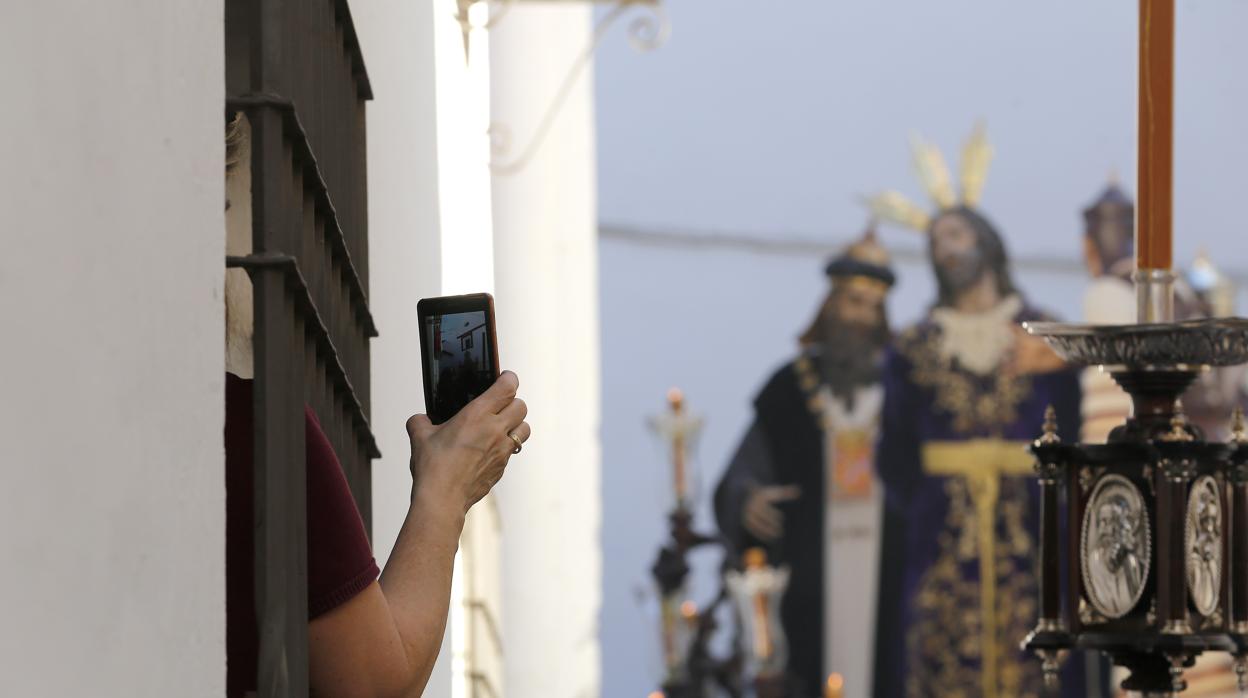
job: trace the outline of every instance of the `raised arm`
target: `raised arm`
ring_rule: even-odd
[[[509,434],[524,442],[530,434],[525,403],[516,397],[519,382],[514,373],[504,372],[495,384],[448,422],[435,426],[422,414],[408,419],[407,428],[411,442],[414,483],[409,510],[381,579],[347,602],[312,621],[309,629],[310,679],[313,695],[407,698],[422,695],[439,652],[448,613],[453,564],[467,511],[496,485],[517,445]]]

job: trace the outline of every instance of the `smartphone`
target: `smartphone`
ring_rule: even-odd
[[[440,424],[450,419],[472,400],[492,385],[499,376],[499,368],[493,297],[487,293],[429,298],[419,300],[418,309],[426,412],[433,424]]]

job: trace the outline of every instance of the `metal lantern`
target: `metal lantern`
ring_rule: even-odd
[[[1235,653],[1242,682],[1245,654],[1248,650],[1248,453],[1241,412],[1236,411],[1230,443],[1212,443],[1184,417],[1178,398],[1203,369],[1248,362],[1248,322],[1239,318],[1105,327],[1035,323],[1027,331],[1045,338],[1062,357],[1073,364],[1102,365],[1132,397],[1135,415],[1113,431],[1106,444],[1063,444],[1058,438],[1052,413],[1032,449],[1041,486],[1040,619],[1023,645],[1042,659],[1047,685],[1055,686],[1060,655],[1071,649],[1099,650],[1132,673],[1122,687],[1155,695],[1184,691],[1183,671],[1204,651]]]
[[[1133,399],[1133,416],[1110,433],[1107,444],[1062,444],[1050,414],[1042,436],[1032,446],[1041,485],[1040,619],[1022,645],[1041,657],[1047,685],[1055,685],[1060,657],[1071,649],[1098,650],[1131,672],[1122,687],[1152,695],[1170,695],[1186,688],[1182,673],[1205,651],[1234,653],[1242,687],[1248,664],[1248,449],[1239,411],[1229,444],[1207,441],[1200,428],[1189,424],[1177,400],[1203,370],[1248,362],[1248,320],[1222,319],[1175,322],[1171,192],[1173,169],[1174,0],[1139,0],[1139,112],[1135,282],[1139,325],[1091,326],[1038,323],[1027,326],[1070,364],[1102,366]]]

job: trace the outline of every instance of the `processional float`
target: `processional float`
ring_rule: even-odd
[[[1232,653],[1242,689],[1248,688],[1248,445],[1241,410],[1226,416],[1234,425],[1229,443],[1211,442],[1185,418],[1179,398],[1203,370],[1248,362],[1248,320],[1231,318],[1175,322],[1171,226],[1174,0],[1139,0],[1139,134],[1136,285],[1139,324],[1116,326],[1034,323],[1026,327],[1031,334],[1043,337],[1062,358],[1073,364],[1102,366],[1133,399],[1133,416],[1113,431],[1105,444],[1065,444],[1059,439],[1050,413],[1042,436],[1032,445],[1041,491],[1039,622],[1022,644],[1042,660],[1047,686],[1056,688],[1060,659],[1071,650],[1098,650],[1130,672],[1122,688],[1160,697],[1185,690],[1183,673],[1202,652]]]

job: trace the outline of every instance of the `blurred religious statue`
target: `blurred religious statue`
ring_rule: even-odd
[[[788,673],[794,685],[789,695],[816,695],[831,671],[845,675],[846,695],[868,695],[874,618],[880,494],[874,475],[874,448],[883,393],[879,385],[880,364],[889,333],[884,300],[895,280],[888,255],[870,226],[863,237],[826,265],[831,288],[808,329],[799,337],[800,354],[773,374],[755,400],[755,416],[715,493],[715,512],[720,528],[737,557],[754,546],[767,550],[769,559],[790,568],[789,586],[781,604],[781,623],[788,644]],[[837,643],[829,631],[835,625]]]
[[[1084,321],[1099,325],[1126,324],[1136,321],[1136,298],[1131,276],[1134,270],[1134,206],[1113,175],[1102,194],[1083,211],[1085,261],[1092,280],[1084,296]],[[1082,411],[1083,421],[1081,441],[1087,443],[1104,443],[1113,428],[1124,423],[1131,413],[1132,405],[1129,395],[1116,384],[1107,372],[1096,366],[1083,369],[1082,382]]]
[[[1195,382],[1182,397],[1185,415],[1210,441],[1224,441],[1231,437],[1231,415],[1236,407],[1248,408],[1248,365],[1213,368],[1200,374]],[[1179,320],[1235,316],[1235,285],[1212,262],[1205,253],[1201,253],[1190,266],[1182,272],[1175,288],[1175,315]],[[1192,698],[1239,695],[1235,672],[1230,658],[1220,653],[1207,653],[1200,656],[1193,667],[1186,671],[1184,677],[1189,686],[1184,695]],[[1205,546],[1202,542],[1203,535],[1188,543],[1188,556],[1202,557]],[[1207,510],[1203,519],[1195,517],[1193,532],[1209,528],[1212,522]],[[1193,576],[1188,585],[1195,591],[1198,587],[1199,579]],[[1197,565],[1189,565],[1193,572],[1201,568]]]
[[[1039,662],[1021,652],[1020,642],[1036,624],[1038,491],[1031,458],[1024,448],[1040,433],[1047,405],[1056,408],[1060,436],[1074,441],[1079,435],[1079,374],[1065,366],[1043,343],[1026,335],[1019,323],[1047,318],[1028,303],[1014,282],[1003,238],[977,206],[992,152],[981,126],[963,148],[960,197],[955,194],[951,176],[938,149],[915,138],[915,169],[938,208],[934,214],[892,191],[869,200],[876,216],[924,232],[938,294],[924,319],[902,332],[887,353],[883,372],[884,404],[875,465],[886,490],[874,696],[1038,697],[1044,690]],[[1087,687],[1082,657],[1070,657],[1063,666],[1061,683],[1066,695],[1104,695]]]
[[[1230,421],[1228,417],[1236,407],[1248,408],[1248,365],[1215,368],[1201,374],[1195,383],[1182,397],[1185,413],[1190,421],[1201,429],[1208,440],[1226,440],[1230,435]],[[1181,319],[1235,316],[1235,286],[1202,252],[1182,275],[1176,287],[1176,316]]]
[[[1201,374],[1182,398],[1185,412],[1192,424],[1198,426],[1209,440],[1225,440],[1230,437],[1231,425],[1227,417],[1237,407],[1248,408],[1248,365],[1214,368]],[[1208,317],[1229,317],[1235,315],[1235,285],[1212,262],[1205,253],[1201,253],[1183,273],[1176,287],[1176,315],[1180,320]],[[1234,694],[1236,685],[1233,665],[1223,655],[1209,654],[1201,657],[1185,675],[1189,683],[1188,696],[1210,696]]]

